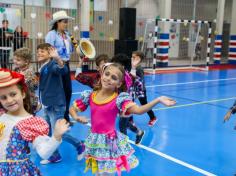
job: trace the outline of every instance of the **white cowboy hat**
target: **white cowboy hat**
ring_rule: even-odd
[[[51,21],[49,23],[50,26],[53,26],[56,21],[57,23],[57,21],[65,19],[69,20],[73,20],[75,19],[67,15],[66,11],[62,11],[64,10],[56,12],[53,14],[53,17]]]

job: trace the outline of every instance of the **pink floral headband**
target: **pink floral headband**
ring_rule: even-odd
[[[105,63],[102,67],[102,74],[104,71],[108,66],[114,64],[112,63]]]

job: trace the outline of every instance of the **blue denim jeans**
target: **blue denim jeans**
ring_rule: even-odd
[[[64,115],[66,108],[66,106],[62,105],[59,106],[57,105],[53,106],[49,106],[44,108],[44,119],[46,120],[50,127],[49,133],[50,137],[53,133],[56,121],[59,119],[64,119]],[[62,137],[63,140],[71,144],[75,147],[78,152],[78,154],[81,154],[83,151],[84,146],[83,142],[80,141],[76,138],[72,136],[67,132]],[[54,155],[60,156],[58,151],[59,150],[55,151],[53,155]]]

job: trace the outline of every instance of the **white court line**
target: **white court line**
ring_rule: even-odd
[[[157,108],[153,109],[155,111],[170,109],[185,107],[191,106],[204,104],[216,102],[227,101],[229,100],[236,99],[236,97],[229,97],[231,98],[218,99],[206,101],[197,102],[193,103],[180,105],[168,107]]]
[[[221,79],[207,80],[200,81],[188,82],[172,83],[166,84],[154,85],[146,86],[146,88],[158,87],[169,86],[183,85],[188,84],[194,84],[208,82],[212,82],[225,81],[232,80],[236,80],[236,78],[228,78],[226,79]]]
[[[82,92],[83,91],[79,92],[76,92],[72,93],[73,95],[77,94],[81,94]]]
[[[146,150],[150,152],[160,156],[166,159],[174,162],[181,165],[186,167],[195,171],[203,174],[209,176],[217,176],[214,174],[209,172],[197,167],[192,165],[180,160],[168,155],[161,152],[148,147],[141,144],[137,145],[136,146],[138,147]],[[129,142],[135,145],[134,142],[134,141],[129,140]]]
[[[207,80],[200,81],[190,82],[177,83],[173,83],[165,84],[156,85],[144,86],[147,88],[157,87],[172,86],[181,85],[190,84],[194,84],[208,82],[212,82],[223,81],[232,80],[236,80],[236,78],[229,78],[225,79],[221,79]],[[72,93],[73,95],[76,94],[81,94],[81,92],[76,92]]]
[[[141,144],[137,145],[132,140],[128,140],[129,142],[130,143],[137,146],[138,147],[143,149],[160,156],[166,159],[181,165],[186,167],[195,171],[203,174],[209,176],[216,176],[216,175],[204,170],[192,165],[180,160],[168,155],[161,152],[148,147]],[[89,123],[85,125],[92,127],[91,126],[91,124]]]

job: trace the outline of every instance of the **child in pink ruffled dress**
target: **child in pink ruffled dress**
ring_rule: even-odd
[[[81,98],[74,101],[73,105],[70,109],[70,115],[76,120],[86,118],[77,115],[77,111],[85,111],[88,106],[90,106],[91,114],[91,128],[85,142],[86,170],[91,169],[93,174],[97,176],[112,176],[117,172],[120,176],[123,169],[128,171],[138,165],[138,159],[133,154],[134,150],[128,142],[128,137],[125,135],[116,131],[115,126],[116,116],[120,113],[122,117],[129,117],[130,114],[143,114],[149,110],[158,103],[162,103],[168,106],[174,105],[175,101],[167,97],[160,97],[143,106],[137,106],[132,100],[128,93],[122,92],[125,91],[124,77],[125,71],[121,65],[116,63],[108,63],[104,65],[100,81],[93,91],[84,91]]]

